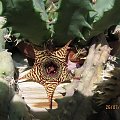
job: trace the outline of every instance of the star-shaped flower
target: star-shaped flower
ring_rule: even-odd
[[[35,58],[35,62],[32,69],[31,69],[29,73],[24,76],[20,78],[19,77],[19,81],[21,79],[32,80],[39,83],[45,87],[50,104],[50,108],[52,108],[52,99],[54,92],[56,88],[60,83],[70,79],[71,76],[69,72],[68,71],[67,67],[67,63],[66,61],[69,47],[68,47],[71,41],[69,41],[65,46],[58,50],[52,52],[48,50],[41,50],[38,48],[34,47]]]

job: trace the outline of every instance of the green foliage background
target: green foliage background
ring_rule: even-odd
[[[82,45],[83,44],[85,45],[90,38],[102,32],[106,29],[112,25],[117,24],[119,24],[120,20],[120,16],[119,14],[120,8],[119,3],[120,5],[120,0],[97,0],[96,4],[92,4],[90,0],[54,0],[53,2],[50,0],[0,0],[1,1],[0,6],[0,10],[1,16],[6,17],[7,21],[4,27],[12,27],[12,30],[19,33],[25,38],[29,39],[29,41],[40,46],[44,46],[42,45],[49,39],[53,39],[53,41],[57,46],[61,46],[63,45],[71,39],[77,38],[78,42]]]

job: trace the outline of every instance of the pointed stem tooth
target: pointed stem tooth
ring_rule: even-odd
[[[92,27],[88,22],[84,21],[83,24],[83,26],[88,28],[91,29],[92,29]]]
[[[80,38],[86,41],[86,40],[80,31],[79,30],[79,34]]]

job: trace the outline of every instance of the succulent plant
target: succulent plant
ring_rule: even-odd
[[[73,1],[75,0],[67,0],[69,1],[59,0],[54,1],[46,0],[35,0],[37,1],[31,0],[26,1],[24,0],[10,0],[12,1],[6,0],[1,0],[1,15],[7,18],[7,22],[5,26],[3,27],[9,27],[11,26],[15,32],[19,32],[23,37],[29,39],[29,41],[33,43],[43,47],[43,44],[49,39],[53,39],[53,42],[58,46],[62,46],[66,44],[70,39],[74,39],[77,38],[77,39],[80,43],[81,44],[87,44],[87,42],[90,38],[102,32],[109,27],[114,24],[118,24],[120,20],[118,13],[119,9],[120,9],[118,5],[119,4],[119,0],[106,0],[108,1],[101,0],[97,0],[95,4],[93,4],[88,0],[80,1],[82,0]],[[108,19],[112,16],[114,16],[113,19]]]
[[[10,53],[5,50],[1,52],[0,53],[0,67],[1,65],[0,70],[0,78],[4,78],[10,80],[14,78],[14,66],[13,61],[11,55],[11,53]]]
[[[49,37],[49,32],[46,27],[46,23],[42,20],[42,18],[45,19],[41,16],[43,15],[45,11],[44,10],[44,5],[43,1],[38,1],[40,0],[34,1],[30,1],[32,0],[26,1],[24,0],[20,1],[22,0],[7,1],[9,0],[4,1],[4,0],[2,1],[3,5],[3,14],[7,19],[7,21],[6,26],[10,27],[11,25],[14,31],[15,30],[22,34],[25,38],[29,38],[34,43],[38,44],[39,42],[37,41],[40,41],[41,44],[46,37],[47,39],[47,34]]]
[[[95,35],[97,35],[97,34],[102,32],[108,28],[113,25],[118,25],[120,22],[120,17],[118,12],[116,12],[120,10],[119,4],[120,2],[119,0],[105,0],[107,1],[101,0],[97,0],[96,4],[93,5],[95,6],[93,6],[96,11],[96,13],[91,13],[91,16],[95,16],[94,15],[96,16],[93,22],[93,28],[90,34],[90,38],[91,37]],[[110,18],[112,17],[113,19]]]
[[[2,29],[3,25],[6,23],[6,19],[4,17],[0,17],[0,50],[1,52],[4,48],[5,50],[5,44],[4,37],[4,33],[6,29]]]
[[[13,59],[12,61],[11,53],[10,53],[5,50],[0,52],[0,67],[1,65],[0,70],[0,119],[3,120],[22,120],[24,118],[26,120],[30,120],[31,116],[29,113],[29,111],[24,101],[21,96],[18,95],[15,91],[14,72],[15,74],[14,69]]]
[[[120,68],[118,68],[116,67],[115,69],[107,73],[109,74],[105,75],[105,79],[107,80],[105,80],[99,84],[98,85],[96,89],[95,88],[95,93],[96,103],[99,105],[104,104],[112,100],[113,99],[115,99],[120,96],[120,78],[119,74]]]
[[[9,120],[23,120],[21,119],[28,120],[32,120],[32,117],[29,112],[29,109],[25,102],[20,95],[16,94],[15,94],[11,100],[9,106]]]
[[[75,91],[74,95],[70,97],[66,97],[62,99],[58,99],[54,100],[58,103],[58,108],[54,110],[47,110],[50,112],[51,116],[51,120],[87,120],[88,116],[89,116],[94,113],[94,109],[92,107],[92,103],[91,99],[92,101],[91,97],[87,97],[87,98],[80,93],[81,92]]]
[[[15,92],[13,85],[10,85],[10,81],[12,80],[9,80],[9,83],[5,78],[1,78],[0,76],[0,119],[3,120],[23,120],[21,119],[30,120],[31,118],[31,114],[30,116],[29,110],[26,104],[22,98],[21,96],[16,93]]]
[[[8,83],[5,79],[1,78],[0,79],[0,112],[1,110],[0,115],[0,119],[5,120],[8,118],[8,112],[9,114],[8,106],[9,108],[9,103],[14,94],[12,92],[10,95],[10,88]]]

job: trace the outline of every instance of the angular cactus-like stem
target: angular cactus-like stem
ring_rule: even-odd
[[[75,76],[74,76],[72,84],[68,85],[68,87],[66,87],[66,91],[67,95],[71,94],[71,92],[74,93],[73,91],[76,89],[82,93],[83,95],[88,96],[92,96],[94,94],[93,90],[94,90],[96,86],[95,84],[96,84],[102,81],[102,74],[104,65],[106,62],[110,54],[111,49],[108,45],[106,41],[106,39],[104,35],[102,34],[98,36],[99,37],[94,38],[93,42],[95,40],[97,41],[98,39],[98,43],[94,42],[91,46],[89,50],[88,56],[87,57],[85,61],[83,66],[82,67],[75,70]],[[75,78],[79,78],[81,80],[77,81],[79,80]]]

